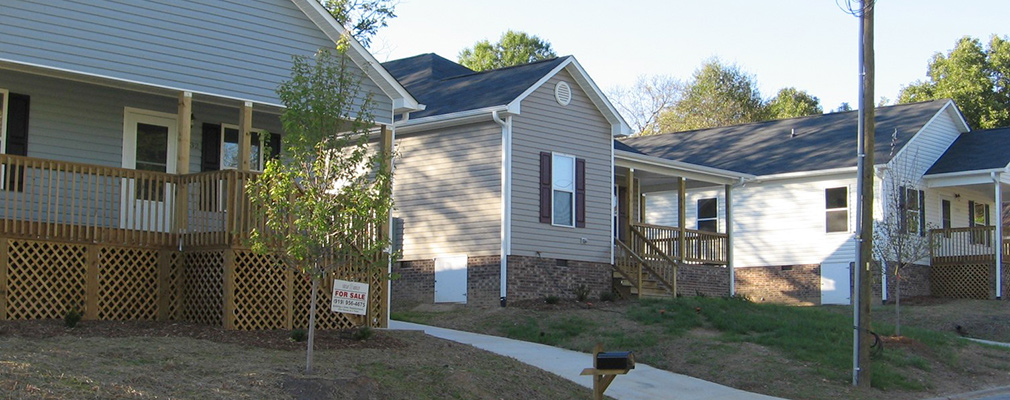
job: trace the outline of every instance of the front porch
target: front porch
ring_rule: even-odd
[[[310,285],[290,270],[277,265],[278,258],[254,253],[247,247],[251,230],[260,227],[244,189],[257,172],[230,170],[185,174],[172,174],[67,162],[1,154],[0,165],[0,320],[60,318],[70,309],[82,311],[86,319],[119,320],[147,319],[192,321],[223,326],[230,329],[288,329],[307,326]],[[348,269],[324,281],[318,306],[326,311],[333,278],[369,282],[371,289],[367,317],[325,312],[318,314],[317,326],[323,329],[342,329],[362,325],[381,326],[386,323],[386,274]]]
[[[733,185],[738,184],[744,175],[715,169],[670,161],[618,149],[615,153],[615,216],[614,289],[624,297],[666,297],[702,295],[728,296],[733,294],[731,214]],[[677,202],[668,206],[676,210],[663,210],[655,215],[677,215],[675,220],[650,221],[645,199],[650,193],[677,192]],[[714,191],[717,195],[699,201],[697,210],[688,205],[687,194],[689,190]]]
[[[960,228],[934,229],[930,231],[932,246],[930,278],[933,296],[955,298],[988,299],[1002,298],[1002,291],[1010,281],[1007,276],[1010,271],[1010,239],[999,239],[994,225]]]

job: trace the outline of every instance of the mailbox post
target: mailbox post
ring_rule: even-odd
[[[631,352],[603,352],[603,348],[602,343],[597,343],[594,349],[593,356],[594,368],[587,368],[582,371],[580,375],[591,375],[593,380],[593,392],[594,400],[602,400],[605,391],[617,376],[627,374],[630,370],[635,368],[634,354]]]

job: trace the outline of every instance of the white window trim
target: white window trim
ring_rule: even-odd
[[[839,189],[844,188],[845,190],[846,207],[830,208],[825,207],[824,212],[826,225],[825,223],[825,234],[847,234],[852,233],[852,223],[851,219],[852,215],[850,208],[852,202],[850,198],[852,194],[851,188],[847,185],[843,186],[829,187],[824,187],[825,202],[827,199],[827,191],[831,189]],[[846,211],[846,229],[843,231],[829,231],[828,229],[826,217],[828,213],[834,211]]]
[[[239,169],[236,167],[225,166],[224,157],[225,153],[224,149],[225,143],[225,129],[236,129],[241,135],[241,130],[238,125],[228,124],[222,123],[220,132],[219,155],[219,164],[221,170],[226,170]],[[260,144],[269,144],[269,130],[254,128],[249,132],[260,134]],[[264,166],[265,156],[264,157],[265,147],[261,146],[260,148],[258,164],[259,168],[249,168],[252,170],[262,172]],[[252,144],[254,143],[250,143],[250,151]],[[241,141],[241,137],[237,140]]]
[[[6,154],[7,134],[8,109],[9,99],[9,91],[6,89],[0,88],[0,101],[2,101],[2,106],[0,106],[0,153]]]
[[[695,222],[696,230],[701,230],[700,227],[701,223],[707,221],[715,221],[715,232],[719,232],[719,197],[707,197],[705,198],[700,198],[695,201],[696,208],[695,217]],[[715,215],[712,217],[701,217],[701,209],[699,203],[703,200],[711,200],[715,201]]]
[[[903,196],[905,203],[900,205],[904,214],[904,220],[906,225],[903,233],[911,235],[920,235],[924,234],[921,220],[925,214],[924,203],[920,197],[925,195],[925,191],[911,186],[905,186]],[[916,198],[914,203],[909,201],[911,193],[914,193]],[[914,232],[909,230],[913,227],[911,223],[913,215],[915,220]],[[940,214],[942,220],[942,208]],[[914,204],[914,209],[912,208]]]
[[[576,157],[571,155],[552,152],[551,167],[551,224],[554,226],[569,228],[575,228],[577,224],[576,222],[577,218],[576,201],[577,182],[576,181]],[[555,216],[556,210],[554,199],[554,195],[556,191],[569,192],[568,190],[560,189],[555,185],[557,177],[554,173],[556,164],[555,159],[559,157],[571,158],[572,164],[571,176],[572,178],[571,203],[571,225],[557,224]]]
[[[175,174],[177,170],[177,155],[178,141],[177,118],[176,114],[172,114],[129,107],[124,107],[123,152],[122,168],[136,169],[136,159],[137,141],[135,124],[139,122],[153,124],[160,124],[169,127],[167,149],[166,173]]]

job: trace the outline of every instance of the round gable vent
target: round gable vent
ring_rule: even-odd
[[[567,82],[561,81],[556,84],[554,93],[557,101],[560,105],[566,106],[570,103],[572,95],[571,88]]]

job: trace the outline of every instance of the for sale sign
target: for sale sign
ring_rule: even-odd
[[[367,311],[368,293],[368,289],[369,285],[365,283],[353,282],[341,280],[334,280],[331,308],[333,312],[337,312],[361,315],[366,315]]]

